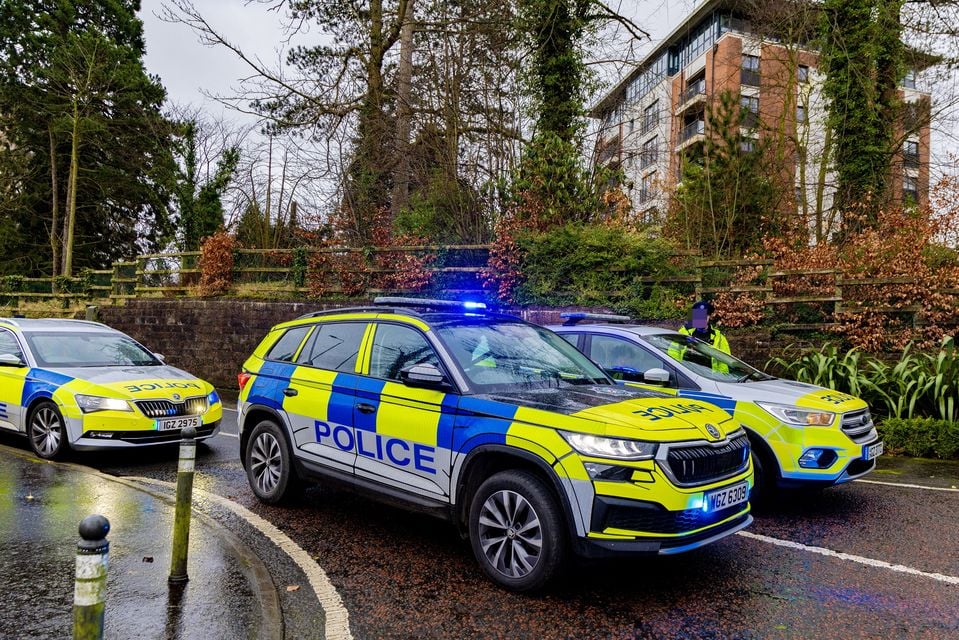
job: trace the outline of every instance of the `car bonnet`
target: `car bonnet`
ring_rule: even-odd
[[[673,437],[672,432],[685,431],[681,438],[697,437],[718,441],[740,426],[731,422],[728,413],[714,405],[692,399],[678,398],[650,391],[627,389],[616,386],[595,385],[591,386],[527,390],[493,393],[482,396],[486,400],[519,406],[515,419],[544,426],[589,432],[618,437],[665,439]],[[707,423],[719,431],[718,437],[707,429]]]
[[[175,400],[208,394],[212,389],[209,384],[184,371],[171,366],[138,366],[97,367],[80,367],[51,369],[49,370],[72,379],[71,389],[78,393],[94,394],[108,392],[112,396],[136,399],[146,399],[159,398]]]
[[[864,409],[868,406],[864,401],[852,395],[805,383],[782,379],[738,383],[723,383],[720,391],[738,401],[765,402],[823,410],[840,413]]]

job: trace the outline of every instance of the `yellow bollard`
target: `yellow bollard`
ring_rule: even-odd
[[[182,438],[180,447],[176,491],[176,500],[173,530],[173,542],[171,558],[171,566],[169,578],[169,583],[180,583],[188,581],[187,564],[192,502],[192,490],[195,465],[196,443],[196,428],[188,427],[181,431]]]

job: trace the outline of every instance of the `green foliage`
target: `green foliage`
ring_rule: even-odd
[[[817,351],[806,353],[794,359],[775,358],[766,364],[777,367],[786,377],[844,392],[863,398],[876,413],[895,418],[929,417],[950,421],[959,421],[959,354],[953,337],[945,337],[937,353],[912,353],[910,344],[896,362],[890,363],[853,349],[841,354],[837,345],[827,343]]]
[[[675,292],[658,284],[643,284],[641,278],[673,275],[677,272],[670,264],[671,246],[667,242],[614,226],[568,224],[543,232],[529,232],[518,236],[517,241],[523,256],[523,281],[516,290],[515,299],[522,304],[574,305],[609,307],[646,318],[677,317],[681,311]]]
[[[221,198],[233,177],[241,155],[237,147],[226,148],[218,161],[213,175],[206,183],[199,183],[197,152],[198,148],[197,131],[198,124],[194,119],[180,124],[180,135],[176,145],[177,154],[181,160],[174,192],[179,212],[179,231],[181,248],[185,251],[194,251],[199,249],[202,240],[214,234],[223,224],[223,211]]]
[[[139,249],[154,250],[168,239],[167,205],[174,167],[170,147],[171,124],[160,113],[166,93],[157,78],[149,76],[143,68],[144,41],[142,24],[135,14],[137,3],[84,0],[0,0],[0,111],[4,138],[10,146],[0,150],[0,157],[15,149],[31,158],[30,169],[15,200],[18,236],[6,260],[18,260],[21,272],[38,275],[54,272],[52,245],[63,244],[62,225],[68,206],[69,167],[77,166],[75,238],[64,244],[77,247],[71,266],[105,268],[114,260],[135,255]],[[53,226],[54,203],[61,218]],[[0,228],[9,223],[0,211]],[[58,181],[55,193],[51,184],[55,175]],[[1,157],[0,167],[9,164]]]
[[[897,87],[903,69],[902,25],[899,18],[903,0],[826,0],[823,4],[821,31],[821,53],[819,65],[826,75],[823,92],[829,102],[827,124],[834,134],[835,164],[838,180],[835,204],[841,210],[867,201],[876,206],[886,194],[886,184],[895,132],[898,100]],[[870,225],[875,221],[868,215],[865,220],[854,222]]]
[[[721,94],[718,101],[707,108],[708,134],[700,150],[693,146],[683,164],[683,176],[668,218],[669,233],[686,248],[699,250],[703,255],[727,258],[746,254],[761,247],[764,236],[780,233],[776,223],[781,217],[774,214],[780,192],[771,177],[776,173],[768,160],[770,145],[767,138],[743,138],[741,129],[748,112],[740,106],[738,97],[727,91]],[[752,145],[752,150],[744,150],[743,145],[746,141]]]
[[[424,184],[415,185],[409,204],[393,221],[398,234],[427,238],[434,243],[459,244],[473,244],[488,241],[491,235],[490,223],[483,215],[483,204],[478,193],[463,182],[449,175],[442,168],[436,168],[429,172]]]
[[[8,293],[9,292],[15,293],[24,291],[24,277],[19,275],[8,275],[0,277],[0,292]]]
[[[306,286],[306,276],[309,265],[309,251],[307,247],[299,246],[293,249],[291,268],[291,274],[293,286],[297,288],[301,288]]]
[[[911,456],[927,458],[954,459],[959,458],[959,423],[951,421],[922,418],[905,419],[891,418],[878,423],[877,428],[888,449],[892,452],[901,452]]]

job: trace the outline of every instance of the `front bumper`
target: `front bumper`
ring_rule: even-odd
[[[651,537],[629,540],[620,540],[581,538],[577,541],[577,553],[585,558],[595,559],[625,556],[674,555],[690,551],[705,546],[737,532],[753,523],[753,516],[747,511],[728,520],[720,525],[698,532],[682,536],[657,538]]]
[[[70,447],[78,451],[156,445],[181,441],[181,430],[158,431],[155,420],[143,415],[138,411],[127,412],[105,411],[84,414],[76,408],[61,408],[65,419]],[[197,441],[214,437],[219,431],[222,418],[222,405],[218,403],[213,405],[203,414],[199,416],[201,423],[197,429]]]

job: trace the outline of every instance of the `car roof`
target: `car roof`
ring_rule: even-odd
[[[372,306],[368,307],[353,307],[321,311],[304,315],[275,325],[272,329],[279,329],[326,321],[347,321],[351,320],[368,321],[376,319],[406,321],[413,325],[436,327],[467,322],[473,324],[500,322],[514,322],[527,323],[523,319],[515,316],[486,311],[478,312],[468,312],[421,310],[411,308],[382,306]]]
[[[559,332],[587,331],[591,332],[623,335],[624,334],[630,334],[638,336],[659,335],[683,335],[671,329],[656,326],[632,324],[577,324],[575,325],[554,325],[547,328]]]
[[[69,332],[73,333],[80,332],[101,333],[105,331],[119,333],[118,331],[101,323],[83,320],[48,318],[39,319],[17,318],[0,318],[0,325],[20,331],[26,331]]]

